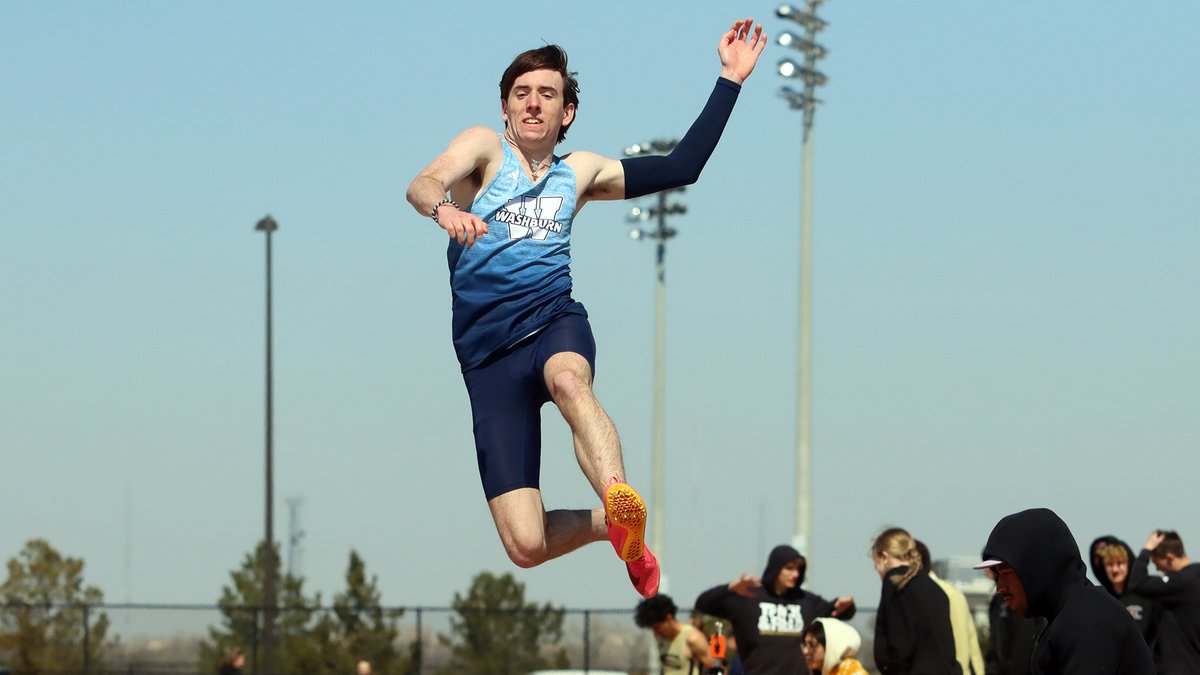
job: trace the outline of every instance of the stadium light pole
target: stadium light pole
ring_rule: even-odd
[[[277,596],[276,570],[273,540],[273,349],[272,235],[278,228],[276,221],[268,214],[257,222],[254,230],[264,232],[266,237],[266,296],[265,319],[266,330],[265,445],[265,514],[263,596],[264,613],[263,626],[263,656],[261,673],[272,675],[275,671],[275,631]]]
[[[633,207],[628,216],[629,223],[644,223],[654,219],[657,225],[652,229],[634,228],[629,235],[636,240],[646,239],[656,242],[655,295],[655,356],[654,397],[652,417],[652,480],[650,514],[652,536],[651,547],[661,562],[664,555],[664,538],[663,515],[665,496],[665,356],[665,254],[667,241],[678,234],[676,230],[667,226],[666,217],[686,214],[686,206],[680,202],[669,202],[668,197],[671,192],[683,192],[683,187],[657,192],[655,205],[649,208]],[[679,142],[674,139],[657,139],[644,143],[636,144],[625,149],[623,154],[627,157],[669,153]],[[664,592],[668,589],[666,576],[661,579],[660,587]]]
[[[812,307],[812,130],[815,108],[820,101],[815,97],[815,89],[828,81],[825,75],[816,70],[816,62],[827,55],[827,50],[815,41],[815,35],[828,25],[815,14],[823,0],[807,0],[805,8],[784,4],[775,9],[777,16],[794,22],[804,29],[803,37],[784,30],[776,40],[780,45],[795,49],[803,55],[803,63],[799,64],[785,57],[778,64],[778,73],[787,78],[799,79],[803,84],[803,91],[798,91],[786,86],[781,88],[780,95],[787,100],[792,109],[802,111],[802,204],[799,277],[799,306],[797,352],[796,474],[797,493],[795,533],[792,544],[802,553],[811,557],[811,440],[812,418],[811,413]]]

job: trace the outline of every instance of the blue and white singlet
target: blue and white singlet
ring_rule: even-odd
[[[455,350],[463,372],[481,364],[488,356],[515,343],[546,326],[553,318],[564,313],[587,314],[583,307],[571,298],[570,253],[570,231],[576,208],[576,174],[558,155],[541,181],[533,185],[509,144],[501,138],[504,151],[502,163],[494,178],[473,203],[469,212],[488,223],[488,233],[469,247],[450,239],[447,254],[452,294],[452,328]]]

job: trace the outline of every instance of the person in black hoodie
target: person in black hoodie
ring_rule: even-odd
[[[830,601],[800,588],[806,572],[806,560],[793,546],[781,545],[772,550],[761,578],[743,574],[733,582],[716,586],[704,592],[696,600],[694,607],[702,613],[728,620],[731,624],[746,675],[801,675],[807,671],[802,652],[802,634],[805,627],[818,617],[852,618],[856,610],[853,597],[840,597]]]
[[[928,575],[928,570],[922,567],[921,558],[913,537],[902,528],[888,528],[877,537],[871,548],[871,556],[882,581],[881,597],[876,616],[874,652],[876,666],[883,675],[959,675],[963,672],[957,660],[948,596]]]
[[[1032,672],[1036,675],[1153,675],[1155,670],[1149,649],[1129,614],[1119,602],[1088,580],[1076,541],[1066,524],[1051,510],[1038,507],[1003,517],[993,529],[982,552],[982,562],[976,568],[987,569],[997,581],[997,592],[1004,596],[1007,606],[1018,615],[1044,618],[1048,623],[1037,638],[1032,659]]]
[[[1002,595],[994,594],[990,602],[988,611],[989,621],[989,636],[988,647],[985,653],[985,675],[1032,675],[1031,664],[1035,636],[1044,626],[1044,620],[1024,617],[1015,614],[1007,606]]]
[[[1131,568],[1129,583],[1135,591],[1161,602],[1162,614],[1157,637],[1160,675],[1194,675],[1200,672],[1200,563],[1192,563],[1186,554],[1180,537],[1173,531],[1154,530]],[[1148,565],[1151,559],[1164,576],[1158,577],[1148,575]]]
[[[1112,536],[1096,538],[1092,545],[1091,566],[1092,574],[1103,588],[1127,609],[1153,653],[1155,632],[1159,613],[1158,603],[1134,591],[1129,581],[1134,555],[1132,550],[1124,541]]]

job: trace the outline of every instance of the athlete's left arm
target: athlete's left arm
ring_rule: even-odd
[[[588,167],[583,176],[587,182],[587,188],[581,191],[584,200],[606,200],[629,199],[694,183],[715,148],[735,103],[742,84],[752,72],[767,40],[760,26],[748,19],[736,21],[718,42],[718,51],[722,66],[721,75],[704,109],[675,149],[667,156],[648,156],[613,160],[589,153],[580,153],[579,164]]]

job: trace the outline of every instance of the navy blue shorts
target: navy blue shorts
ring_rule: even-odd
[[[587,317],[577,314],[565,314],[559,316],[539,332],[490,358],[480,366],[463,373],[471,403],[478,467],[487,500],[523,487],[539,488],[541,441],[540,408],[552,399],[546,386],[543,371],[546,363],[555,353],[574,352],[584,357],[595,372],[595,342]]]

